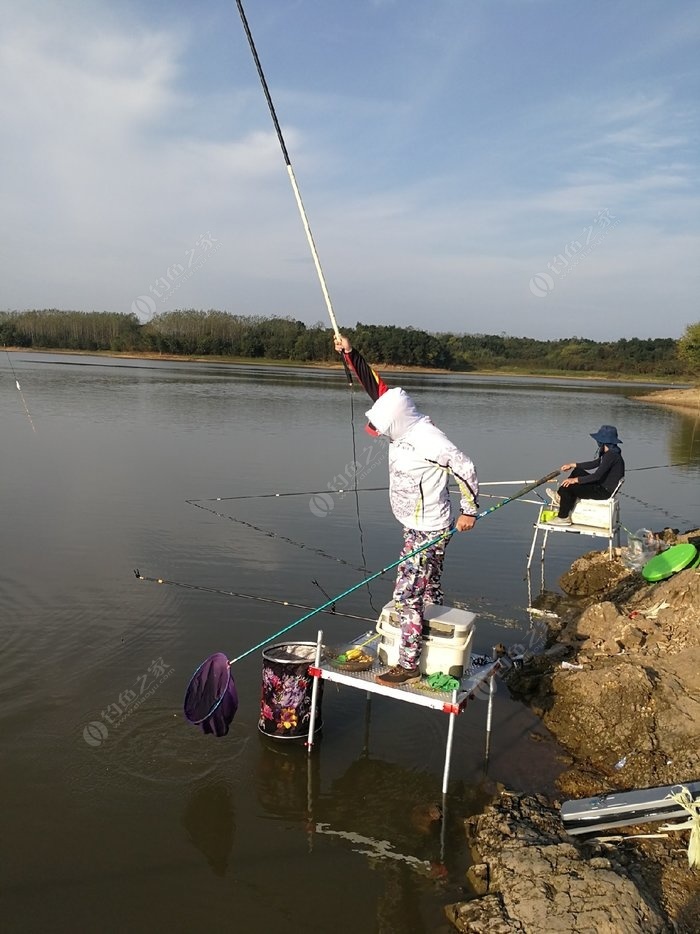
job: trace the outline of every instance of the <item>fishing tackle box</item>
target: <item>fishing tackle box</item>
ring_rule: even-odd
[[[423,646],[419,666],[421,673],[427,675],[441,672],[460,679],[469,667],[476,615],[471,612],[447,606],[430,605],[424,609]],[[376,651],[380,662],[390,666],[398,664],[400,637],[400,621],[394,604],[391,600],[382,609],[375,629],[382,637]]]

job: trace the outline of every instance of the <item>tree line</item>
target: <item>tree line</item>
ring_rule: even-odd
[[[162,313],[143,324],[135,314],[44,309],[40,310],[0,312],[0,346],[93,351],[265,359],[303,363],[336,361],[331,328],[321,323],[310,326],[288,317],[242,316],[216,310],[187,309]],[[551,340],[483,334],[432,333],[409,327],[358,324],[344,332],[373,364],[412,366],[465,372],[477,370],[526,370],[533,373],[595,373],[686,378],[700,371],[699,324],[689,325],[683,338],[624,339],[602,342],[579,337]]]

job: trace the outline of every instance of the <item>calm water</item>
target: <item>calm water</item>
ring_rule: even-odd
[[[241,704],[228,738],[205,737],[182,720],[182,698],[193,669],[214,650],[234,657],[303,615],[304,611],[193,589],[138,581],[133,574],[316,606],[360,580],[359,566],[379,569],[395,559],[401,538],[383,490],[324,499],[310,495],[341,484],[351,462],[359,464],[361,488],[386,486],[386,450],[363,432],[365,396],[349,393],[339,373],[18,354],[0,356],[0,401],[2,501],[0,595],[0,717],[4,928],[13,931],[197,932],[232,926],[241,931],[278,927],[291,932],[443,932],[442,905],[458,898],[467,862],[462,820],[480,809],[497,781],[521,789],[549,791],[558,767],[558,750],[537,722],[498,685],[490,762],[483,768],[485,703],[476,701],[458,720],[444,828],[423,816],[440,791],[447,720],[441,714],[375,697],[368,709],[363,692],[326,686],[323,702],[324,735],[309,761],[302,747],[262,740],[258,732],[261,656],[257,651],[233,666]],[[618,425],[628,466],[621,516],[627,529],[698,526],[699,431],[695,419],[630,399],[641,387],[541,380],[413,377],[402,379],[424,409],[476,461],[482,482],[521,481],[542,476],[565,461],[594,456],[590,433],[606,422]],[[538,630],[529,617],[525,562],[537,506],[513,501],[450,544],[445,577],[447,603],[462,602],[478,614],[476,650],[488,650],[496,641],[537,643]],[[370,622],[317,615],[283,639],[313,640],[321,625],[330,644],[358,635]],[[391,594],[391,574],[341,601],[339,612],[372,618]],[[595,546],[593,540],[559,535],[549,549],[547,572],[550,588],[573,558]],[[34,435],[13,380],[17,375],[36,428]],[[130,699],[130,716],[117,717]]]

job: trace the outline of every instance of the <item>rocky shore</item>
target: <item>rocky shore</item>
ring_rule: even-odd
[[[558,781],[562,800],[596,795],[602,792],[682,783],[700,779],[700,569],[685,570],[660,583],[650,584],[624,563],[619,552],[611,562],[606,552],[592,552],[577,560],[559,582],[564,595],[542,594],[541,611],[549,626],[549,640],[544,652],[507,676],[512,693],[529,703],[571,757]],[[689,830],[641,838],[639,834],[658,835],[659,823],[601,831],[599,835],[568,836],[559,815],[560,801],[504,790],[484,813],[466,821],[466,835],[474,860],[468,876],[474,898],[446,907],[447,916],[455,930],[477,934],[568,932],[599,934],[666,932],[697,934],[700,930],[700,869],[690,869],[687,854]],[[700,530],[681,536],[669,528],[660,533],[669,543],[688,540],[700,547]]]

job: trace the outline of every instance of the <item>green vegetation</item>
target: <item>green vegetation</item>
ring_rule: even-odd
[[[700,322],[688,325],[683,335],[678,343],[678,353],[681,360],[685,365],[688,371],[697,376],[700,375]]]
[[[48,310],[0,312],[0,346],[122,353],[153,353],[173,355],[231,357],[247,359],[269,359],[293,362],[330,362],[338,360],[332,345],[332,330],[320,323],[310,327],[290,318],[245,317],[215,310],[181,310],[162,313],[143,325],[134,314]],[[624,339],[602,343],[579,337],[547,341],[501,335],[440,333],[434,334],[412,328],[358,324],[346,334],[372,363],[461,371],[503,371],[548,374],[603,374],[634,377],[688,378],[700,372],[700,323],[689,325],[683,338]]]

